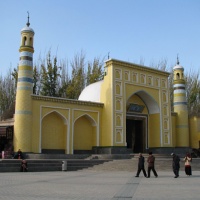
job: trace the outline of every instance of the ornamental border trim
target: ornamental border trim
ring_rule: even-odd
[[[53,97],[45,96],[35,95],[31,95],[32,99],[35,100],[39,100],[48,101],[62,103],[74,104],[81,105],[92,106],[99,107],[103,107],[104,105],[103,103],[99,103],[95,102],[84,101],[69,99],[61,98]]]

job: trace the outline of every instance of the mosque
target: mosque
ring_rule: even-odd
[[[80,95],[78,100],[35,95],[33,95],[33,65],[34,43],[34,30],[30,27],[29,18],[27,24],[21,31],[21,42],[19,50],[20,54],[18,73],[18,78],[14,119],[10,123],[0,122],[1,127],[13,128],[13,135],[10,139],[13,143],[15,151],[22,148],[23,152],[36,153],[53,153],[76,154],[82,153],[105,154],[119,154],[145,152],[152,150],[156,152],[171,152],[173,148],[184,149],[199,148],[200,144],[200,118],[196,116],[189,118],[186,98],[184,74],[184,68],[178,63],[173,67],[174,78],[173,82],[174,92],[173,113],[171,110],[170,93],[168,85],[168,81],[170,73],[144,66],[114,59],[108,59],[105,63],[105,75],[103,80],[92,84],[86,87]],[[9,130],[4,133],[9,139]]]

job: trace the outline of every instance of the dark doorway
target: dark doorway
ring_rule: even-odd
[[[145,121],[141,119],[142,120],[128,119],[126,121],[126,137],[127,147],[128,149],[132,149],[133,153],[145,152],[145,142],[144,123]]]
[[[14,149],[13,148],[13,135],[14,129],[13,131],[13,126],[3,126],[5,127],[0,127],[0,152],[4,151],[4,158],[8,159],[12,158]]]

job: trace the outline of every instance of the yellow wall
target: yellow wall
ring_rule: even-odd
[[[101,116],[103,105],[95,103],[87,102],[79,102],[75,100],[67,100],[56,98],[36,96],[34,94],[32,97],[33,118],[32,127],[32,152],[40,153],[42,149],[65,149],[65,153],[73,153],[75,143],[74,134],[76,139],[77,127],[80,127],[82,134],[86,136],[85,141],[87,138],[89,142],[84,149],[90,147],[97,145],[98,140],[100,144],[101,130]],[[95,134],[89,140],[87,134],[92,132]],[[99,138],[97,138],[97,133],[98,135]],[[82,148],[82,146],[79,147]]]
[[[31,116],[27,117],[26,115],[20,115],[22,116],[15,115],[15,121],[17,121],[17,125],[14,126],[14,143],[15,151],[19,151],[17,150],[20,149],[25,152],[32,152],[31,145],[31,138],[30,127],[32,123],[32,119]],[[22,134],[23,133],[25,134]]]
[[[148,125],[149,129],[148,137],[149,143],[149,147],[157,147],[161,146],[160,141],[161,141],[160,134],[160,118],[159,114],[153,114],[149,116],[149,122],[148,120],[149,127]]]
[[[188,116],[188,112],[186,111],[178,111],[177,113],[176,128],[177,137],[176,138],[176,146],[181,147],[188,147],[189,145],[189,129]]]
[[[39,99],[34,99],[32,100],[33,114],[32,132],[32,151],[35,152],[40,152],[42,148],[46,149],[50,149],[53,147],[54,149],[59,147],[59,149],[66,149],[64,148],[67,144],[64,141],[68,140],[66,134],[69,134],[67,130],[67,125],[65,121],[69,122],[69,109],[64,107],[66,106],[65,105],[61,103],[60,104],[55,102],[48,101],[44,101],[48,99],[49,98],[45,97],[47,98]],[[58,145],[60,139],[57,139],[57,144],[51,144],[55,141],[51,140],[53,136],[53,130],[54,132],[58,131],[59,128],[64,138],[61,138],[63,142]],[[52,134],[51,139],[47,137],[49,128],[51,129],[50,131]],[[44,139],[47,139],[49,144],[48,148],[44,140]],[[60,127],[56,127],[58,122]],[[47,125],[45,124],[49,124],[49,127]],[[56,120],[56,123],[53,121]]]
[[[189,120],[190,130],[190,146],[193,148],[200,148],[200,117],[193,116],[195,117],[191,117]]]
[[[74,150],[91,150],[93,146],[96,146],[96,142],[94,140],[93,138],[95,138],[96,132],[91,125],[91,122],[85,117],[81,117],[75,122],[74,127]],[[95,143],[95,145],[94,145],[94,141]]]
[[[103,146],[126,146],[126,118],[127,108],[129,100],[137,104],[141,105],[145,105],[144,113],[134,113],[134,115],[151,114],[148,109],[143,99],[139,98],[140,97],[131,100],[132,96],[137,93],[142,91],[150,98],[152,99],[152,104],[158,107],[157,114],[153,115],[149,115],[150,121],[153,121],[153,128],[149,122],[149,127],[146,128],[155,133],[156,140],[154,142],[150,141],[150,144],[154,146],[171,146],[171,130],[170,101],[170,97],[168,89],[168,73],[157,70],[152,69],[143,67],[137,65],[115,60],[110,60],[106,62],[106,75],[103,82],[101,90],[101,100],[104,104],[104,107],[102,115],[102,136],[103,140],[102,142]],[[154,120],[154,118],[158,119],[156,123]],[[154,127],[155,123],[157,128],[156,130]],[[119,123],[121,118],[121,124]],[[165,109],[165,115],[164,112],[164,107]],[[161,139],[161,137],[166,139]]]
[[[101,146],[112,146],[113,144],[113,128],[112,130],[113,124],[113,118],[112,114],[113,106],[113,99],[112,95],[113,89],[112,78],[112,68],[110,67],[106,67],[106,75],[104,78],[104,80],[101,89],[101,98],[100,100],[103,104],[104,102],[104,108],[102,112],[102,123],[101,142]]]
[[[177,114],[173,113],[172,116],[172,146],[175,147],[176,147],[177,136],[176,129],[177,118]]]
[[[42,149],[65,149],[66,145],[66,138],[65,127],[63,123],[63,119],[56,113],[54,112],[50,114],[43,118],[42,123]]]
[[[118,146],[126,147],[126,120],[127,110],[129,103],[133,103],[143,105],[144,109],[142,113],[133,113],[134,115],[143,116],[148,119],[148,124],[146,128],[148,137],[148,147],[172,146],[171,142],[170,105],[167,87],[167,78],[169,74],[151,69],[143,70],[139,66],[110,60],[106,64],[106,75],[101,87],[100,103],[89,102],[73,100],[32,95],[32,116],[34,120],[32,122],[32,146],[31,148],[33,152],[40,153],[44,149],[64,149],[66,153],[72,154],[74,150],[91,150],[93,146]],[[140,91],[144,92],[147,98],[151,99],[153,106],[157,107],[157,113],[150,113],[147,104],[146,99],[139,96]],[[138,77],[136,80],[133,73],[136,73]],[[170,122],[166,126],[166,120]]]

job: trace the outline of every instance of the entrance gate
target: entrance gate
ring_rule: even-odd
[[[147,127],[147,116],[141,116],[127,115],[126,122],[126,136],[127,148],[132,150],[133,153],[137,153],[142,152],[140,153],[146,152],[146,151],[148,147]]]

